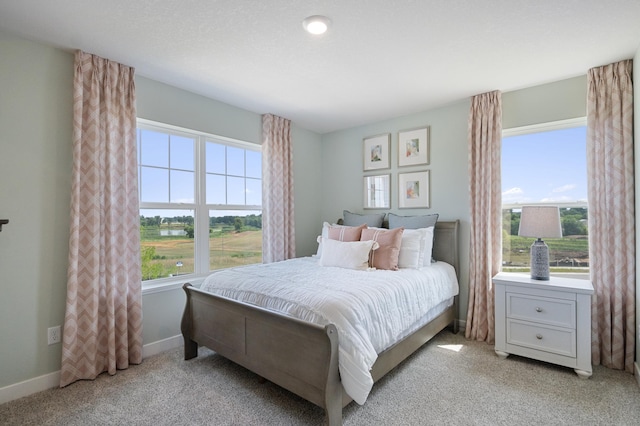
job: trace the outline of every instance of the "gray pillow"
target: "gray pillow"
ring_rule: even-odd
[[[402,216],[391,213],[389,213],[389,229],[392,229],[402,227],[406,229],[414,229],[427,228],[435,225],[439,216],[438,214],[423,215],[409,216]]]
[[[348,226],[359,226],[365,224],[369,227],[381,227],[386,213],[359,214],[352,213],[344,209],[343,214],[343,225]]]

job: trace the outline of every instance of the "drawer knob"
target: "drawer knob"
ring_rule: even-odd
[[[540,340],[544,337],[540,334],[536,334],[536,338],[539,340]]]
[[[539,313],[543,311],[544,310],[540,307],[536,307],[535,309],[537,313],[538,312]]]

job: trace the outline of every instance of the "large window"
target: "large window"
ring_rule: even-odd
[[[162,283],[186,275],[206,275],[210,270],[262,262],[262,175],[260,146],[252,144],[138,119],[137,139],[138,144],[142,273],[144,282]]]
[[[502,147],[503,259],[502,270],[520,272],[530,271],[530,249],[533,239],[518,236],[521,209],[522,205],[555,205],[560,207],[563,239],[545,239],[550,251],[550,269],[552,276],[565,273],[588,275],[589,267],[586,150],[586,120],[578,119],[514,129],[508,129],[503,132]]]

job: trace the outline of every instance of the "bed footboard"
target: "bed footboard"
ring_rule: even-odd
[[[206,346],[221,355],[274,383],[325,409],[330,425],[340,425],[342,421],[342,386],[340,382],[338,368],[338,334],[334,325],[320,326],[264,309],[201,291],[186,283],[183,287],[187,300],[181,326],[185,345],[184,352],[185,359],[196,358],[198,345]]]

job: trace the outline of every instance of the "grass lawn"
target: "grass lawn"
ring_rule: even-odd
[[[588,240],[586,236],[574,237],[569,236],[561,239],[554,239],[544,240],[549,247],[550,267],[555,272],[563,272],[588,271],[589,263]],[[530,262],[530,247],[533,243],[535,239],[511,235],[503,239],[503,270],[517,272],[528,271]]]
[[[209,243],[210,251],[210,266],[211,270],[262,262],[262,230],[250,230],[239,232],[215,229],[210,235]],[[155,256],[152,262],[162,264],[166,274],[185,274],[194,272],[194,239],[183,236],[169,236],[161,237],[155,236],[150,239],[148,235],[141,242],[141,247],[155,247]],[[183,262],[181,267],[175,266],[179,262]],[[150,279],[146,277],[142,279]]]

